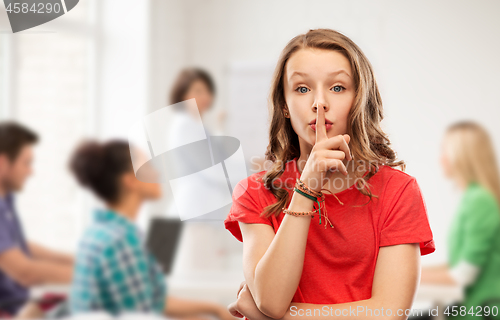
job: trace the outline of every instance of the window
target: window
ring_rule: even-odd
[[[51,24],[43,25],[14,35],[10,33],[1,34],[0,65],[0,93],[6,92],[6,85],[4,67],[10,64],[10,78],[12,82],[9,86],[11,100],[2,99],[1,110],[9,110],[5,114],[36,131],[40,137],[40,142],[35,148],[34,174],[27,182],[24,189],[16,198],[17,208],[28,237],[49,246],[69,251],[74,249],[89,211],[88,206],[84,205],[86,198],[70,173],[67,165],[70,154],[81,139],[88,135],[89,105],[89,70],[93,67],[89,64],[92,47],[88,44],[93,41],[85,31],[88,27],[88,1],[81,1],[75,8]],[[5,49],[14,54],[5,56]]]

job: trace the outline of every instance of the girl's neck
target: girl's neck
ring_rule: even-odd
[[[142,203],[142,199],[136,195],[129,195],[121,197],[121,200],[115,203],[107,203],[108,208],[123,216],[131,221],[135,221],[139,212],[140,207]]]

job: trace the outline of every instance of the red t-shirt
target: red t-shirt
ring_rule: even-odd
[[[325,204],[328,216],[335,228],[324,227],[324,218],[320,226],[317,213],[312,219],[309,230],[301,279],[292,301],[317,304],[336,304],[362,300],[371,298],[373,279],[379,247],[408,243],[419,243],[421,255],[425,255],[435,251],[433,236],[428,220],[426,206],[419,187],[415,178],[397,169],[382,165],[377,173],[368,180],[373,194],[378,195],[378,199],[374,197],[366,206],[352,207],[366,203],[369,198],[361,193],[354,185],[349,188],[335,194],[338,200],[331,194],[325,192]],[[282,211],[278,217],[263,218],[260,214],[266,206],[276,202],[274,195],[258,180],[266,171],[261,171],[241,180],[233,192],[233,202],[230,212],[224,222],[226,228],[241,242],[242,237],[238,222],[267,224],[277,231],[284,216]],[[290,197],[296,180],[300,176],[296,159],[287,162],[285,170],[279,180],[284,184],[291,184]]]

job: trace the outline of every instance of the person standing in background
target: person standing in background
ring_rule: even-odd
[[[448,263],[440,266],[422,267],[421,283],[451,285],[460,285],[464,290],[464,300],[457,310],[459,319],[481,319],[480,313],[485,315],[485,310],[481,310],[482,306],[497,306],[500,310],[500,177],[493,146],[488,133],[483,127],[473,121],[461,121],[450,126],[445,135],[442,145],[441,163],[446,177],[453,180],[463,192],[461,201],[450,227],[448,237]]]
[[[26,240],[23,231],[14,203],[14,193],[22,190],[26,180],[32,174],[33,146],[38,140],[38,136],[27,128],[15,122],[0,122],[0,312],[5,316],[14,316],[28,300],[30,287],[38,285],[57,283],[65,284],[71,282],[73,263],[73,258],[68,255],[50,250],[38,244]]]
[[[194,98],[197,104],[199,113],[203,117],[204,114],[211,109],[216,91],[215,82],[208,72],[200,68],[191,67],[193,68],[184,68],[178,75],[171,90],[169,100],[170,104],[176,104],[183,101]],[[224,113],[219,114],[219,121],[222,122]]]
[[[215,83],[211,75],[203,69],[194,67],[189,67],[182,70],[178,75],[170,92],[169,104],[173,106],[173,120],[168,129],[168,146],[184,146],[199,138],[199,131],[192,128],[198,128],[202,125],[212,154],[217,154],[221,151],[214,149],[221,146],[216,145],[210,141],[210,136],[223,134],[221,129],[225,114],[221,112],[218,116],[218,125],[211,131],[204,116],[212,109],[216,92]],[[178,186],[176,190],[176,198],[170,205],[168,212],[179,212],[175,202],[185,202],[191,199],[194,186],[199,190],[207,190],[219,188],[218,177],[210,175],[207,171],[201,172],[200,168],[205,167],[206,161],[210,159],[210,154],[205,154],[200,150],[195,156],[187,152],[178,152],[173,155],[171,170],[177,174],[182,172],[187,174],[198,172],[195,177],[196,181],[194,185],[184,185]],[[199,212],[193,212],[191,220],[195,221],[204,220],[214,220],[222,221],[227,213],[222,214],[217,212],[196,216]],[[197,109],[185,100],[195,99]]]

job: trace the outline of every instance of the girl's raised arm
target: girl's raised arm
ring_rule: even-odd
[[[273,318],[279,318],[284,316],[297,289],[301,277],[309,228],[311,220],[311,216],[293,216],[286,213],[276,234],[271,226],[260,224],[250,224],[239,222],[243,237],[244,273],[246,281],[258,309],[264,314]],[[300,178],[308,185],[315,185],[319,192],[328,176],[328,170],[335,169],[348,174],[342,159],[352,160],[348,146],[349,137],[339,136],[328,138],[326,132],[324,108],[320,106],[317,110],[316,133],[316,142]],[[288,209],[292,211],[306,212],[313,210],[313,200],[294,192]]]
[[[276,234],[271,226],[263,224],[250,224],[239,222],[243,238],[243,270],[247,285],[259,310],[266,315],[273,318],[278,318],[284,315],[289,306],[301,278],[308,232],[311,218],[307,216],[299,217],[287,215],[283,219],[281,225]],[[294,210],[301,211],[311,211],[314,202],[304,197],[300,198],[294,196],[291,202],[295,201]]]

